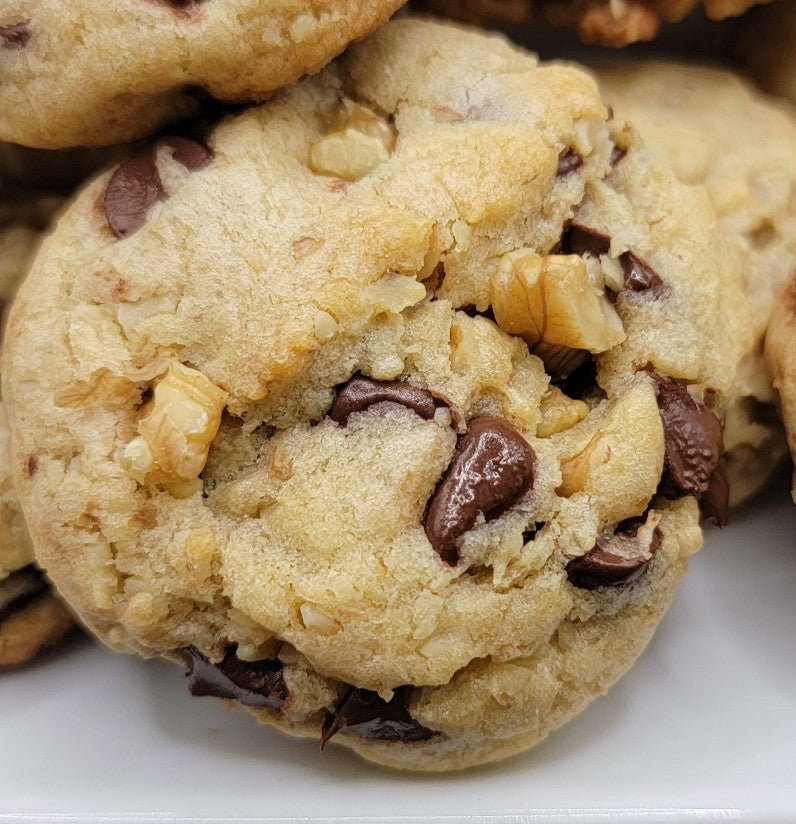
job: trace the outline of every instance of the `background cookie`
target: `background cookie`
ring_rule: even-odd
[[[401,5],[401,0],[323,0],[310,4],[284,0],[203,0],[199,2],[137,2],[76,0],[66,6],[57,0],[1,0],[0,11],[0,140],[45,148],[109,145],[151,134],[162,125],[195,114],[207,95],[226,101],[259,100],[307,72],[316,71],[352,41],[370,32]]]
[[[60,600],[52,594],[48,583],[34,565],[33,548],[11,478],[12,465],[10,436],[3,404],[0,400],[0,667],[21,664],[31,659],[44,646],[55,643],[73,626],[73,620]],[[41,198],[13,205],[0,201],[0,321],[4,318],[6,307],[28,267],[41,235],[61,201],[56,198]]]
[[[236,699],[287,731],[341,742],[377,761],[410,769],[455,769],[509,755],[541,739],[615,681],[644,647],[700,542],[696,496],[711,516],[722,519],[718,411],[751,340],[736,260],[724,243],[708,200],[651,163],[630,132],[614,126],[591,78],[569,67],[545,66],[498,38],[406,19],[390,24],[317,76],[218,126],[207,145],[167,138],[88,185],[44,244],[11,315],[3,366],[14,444],[15,477],[40,558],[96,634],[113,648],[185,660],[193,692]]]
[[[648,148],[687,185],[705,185],[726,236],[741,254],[745,288],[754,315],[755,349],[738,376],[737,403],[728,407],[725,428],[726,465],[735,504],[758,491],[785,453],[785,442],[776,416],[770,377],[763,358],[763,341],[769,317],[784,283],[796,265],[796,119],[791,108],[761,94],[728,70],[693,65],[652,61],[619,64],[596,71],[606,100],[614,107],[617,117],[627,117],[638,128]]]
[[[615,47],[621,47],[635,42],[654,40],[663,22],[680,22],[695,9],[702,8],[707,17],[714,20],[740,15],[751,7],[766,0],[686,0],[624,0],[618,3],[605,0],[543,0],[537,4],[529,0],[418,0],[418,8],[463,21],[483,25],[514,24],[540,18],[552,24],[575,26],[583,43]]]

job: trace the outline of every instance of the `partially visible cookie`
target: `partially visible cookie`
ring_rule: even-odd
[[[49,584],[34,564],[33,548],[11,477],[12,468],[10,434],[3,404],[0,400],[0,667],[21,664],[35,656],[42,647],[55,643],[73,626],[73,619],[64,605],[52,592]],[[0,202],[0,320],[4,318],[5,310],[27,269],[40,239],[60,201],[54,197],[11,204]]]
[[[778,0],[769,4],[753,10],[741,20],[734,41],[734,56],[766,91],[786,98],[796,104],[796,51],[793,46],[796,41],[796,2],[792,0]]]
[[[781,289],[796,265],[796,116],[789,106],[765,96],[729,70],[693,65],[650,61],[642,63],[621,63],[596,70],[603,93],[618,117],[627,117],[638,129],[649,150],[688,185],[705,185],[724,231],[741,256],[745,288],[753,313],[755,347],[740,373],[734,393],[738,400],[728,407],[725,427],[726,465],[734,504],[757,492],[786,452],[785,441],[775,413],[775,398],[763,357],[764,334]]]
[[[205,145],[167,137],[89,183],[45,241],[11,313],[2,362],[12,436],[14,477],[40,558],[65,596],[102,640],[117,650],[186,661],[192,691],[236,700],[288,732],[339,742],[380,763],[416,770],[458,769],[510,755],[536,743],[606,690],[641,654],[701,542],[698,511],[723,519],[720,416],[739,362],[752,344],[737,258],[727,247],[705,193],[683,186],[611,118],[592,78],[572,67],[544,64],[499,37],[407,19],[390,23],[317,75],[216,126]]]
[[[680,22],[696,8],[702,7],[709,18],[715,20],[741,15],[752,6],[767,0],[674,0],[569,0],[462,0],[419,0],[418,6],[428,11],[462,21],[482,25],[520,23],[539,17],[553,24],[575,26],[583,43],[615,47],[622,47],[635,42],[654,40],[663,22]]]
[[[276,89],[322,67],[350,43],[381,25],[404,0],[315,0],[309,4],[298,0],[138,0],[132,3],[121,0],[69,0],[4,0],[0,5],[0,140],[44,148],[110,145],[150,134],[161,126],[195,114],[206,96],[226,101],[262,100]]]
[[[793,274],[776,304],[771,319],[766,338],[765,352],[774,385],[779,394],[782,418],[786,429],[791,456],[796,463],[796,274]],[[796,503],[796,473],[794,473],[792,488],[793,499]]]

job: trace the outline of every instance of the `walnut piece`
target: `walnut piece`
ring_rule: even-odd
[[[206,462],[210,446],[219,428],[222,412],[226,405],[227,393],[213,384],[203,373],[172,360],[166,373],[155,386],[153,396],[138,424],[139,435],[128,444],[124,451],[123,460],[128,471],[139,484],[149,483],[161,486],[177,497],[187,497],[200,487],[199,476]]]

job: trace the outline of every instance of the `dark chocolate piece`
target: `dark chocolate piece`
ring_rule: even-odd
[[[251,662],[239,660],[235,653],[236,647],[230,647],[221,662],[214,664],[195,647],[191,646],[181,651],[190,669],[187,674],[191,694],[195,696],[212,696],[235,700],[247,706],[280,710],[290,694],[283,678],[281,661],[265,660]]]
[[[27,473],[29,478],[32,478],[38,470],[38,459],[35,454],[31,454],[28,458],[27,463]]]
[[[421,741],[430,739],[436,733],[421,725],[411,717],[407,708],[412,687],[398,687],[388,703],[375,692],[354,687],[346,694],[332,713],[328,715],[322,727],[321,750],[338,731],[347,729],[364,738],[395,741]]]
[[[14,572],[0,582],[0,622],[27,606],[39,596],[49,591],[49,585],[38,568],[32,564]]]
[[[350,415],[364,410],[377,403],[388,402],[402,405],[411,409],[422,418],[429,420],[433,418],[437,408],[448,405],[430,392],[404,381],[379,381],[363,377],[355,377],[340,389],[328,413],[330,418],[345,427]]]
[[[570,148],[559,156],[556,177],[563,177],[580,169],[583,165],[583,157]]]
[[[577,223],[571,223],[562,237],[560,248],[562,254],[590,255],[596,257],[600,255],[607,254],[610,248],[611,241],[610,237],[598,231]]]
[[[719,527],[724,528],[729,524],[729,490],[728,481],[723,467],[719,464],[710,477],[707,490],[699,497],[699,505],[702,523],[711,520]]]
[[[640,292],[649,290],[660,291],[664,285],[663,281],[653,269],[632,252],[626,252],[619,256],[619,260],[625,280],[625,291]]]
[[[31,35],[29,25],[27,20],[19,23],[6,26],[0,27],[0,44],[5,48],[21,48],[25,46],[29,40]]]
[[[613,534],[601,536],[593,548],[584,555],[573,559],[568,563],[566,568],[568,579],[574,586],[584,589],[592,589],[603,586],[616,586],[629,583],[642,575],[653,556],[661,546],[663,534],[658,527],[654,529],[649,547],[643,547],[637,534],[641,519],[630,519],[619,524]]]
[[[672,497],[683,495],[699,496],[707,491],[723,450],[723,440],[722,427],[716,415],[703,404],[693,398],[683,386],[671,379],[652,373],[655,386],[660,414],[663,422],[665,445],[664,469],[659,490],[662,494]]]
[[[138,155],[122,163],[115,171],[108,182],[104,197],[104,210],[109,225],[116,236],[120,238],[128,237],[142,226],[150,209],[158,202],[164,200],[166,195],[156,164],[156,154],[159,147],[165,145],[173,149],[173,158],[191,172],[204,167],[211,159],[210,151],[200,144],[183,137],[165,137]]]
[[[496,518],[517,502],[530,488],[534,479],[536,459],[534,451],[524,438],[503,420],[491,417],[481,417],[470,420],[468,430],[459,440],[451,464],[431,499],[425,520],[425,529],[428,539],[443,561],[452,566],[459,562],[458,541],[474,524],[480,512],[488,520]]]

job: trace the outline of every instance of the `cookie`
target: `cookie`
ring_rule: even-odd
[[[308,5],[294,0],[277,3],[267,0],[190,0],[138,0],[133,4],[116,0],[100,3],[78,0],[65,5],[57,0],[5,0],[0,7],[0,141],[51,149],[84,146],[105,146],[149,135],[163,125],[195,114],[208,96],[228,102],[262,100],[279,87],[291,83],[305,73],[316,71],[353,41],[373,30],[403,3],[399,0],[325,0]]]
[[[519,24],[538,18],[555,25],[575,26],[582,43],[614,47],[622,47],[636,42],[655,40],[663,23],[680,22],[696,9],[702,9],[710,20],[718,20],[743,14],[747,9],[767,0],[648,0],[622,0],[616,3],[609,0],[543,0],[537,3],[526,0],[417,0],[418,7],[430,12],[466,22],[483,25]]]
[[[591,77],[572,67],[545,65],[497,37],[407,18],[388,24],[322,73],[217,126],[206,146],[167,138],[87,186],[43,246],[10,315],[3,366],[17,483],[37,551],[62,592],[100,638],[114,649],[185,661],[192,693],[232,698],[287,732],[347,745],[371,760],[411,770],[458,769],[507,756],[535,744],[610,686],[642,651],[701,541],[697,497],[708,515],[723,519],[719,412],[752,336],[737,267],[706,198],[651,162],[630,131],[614,125]]]
[[[796,349],[794,331],[796,324],[796,277],[791,276],[773,310],[765,342],[766,358],[781,405],[781,413],[787,434],[791,456],[796,460]],[[796,503],[796,473],[792,485],[792,494]]]
[[[24,663],[34,657],[39,650],[60,640],[73,625],[73,620],[63,603],[52,593],[49,585],[33,562],[33,548],[11,479],[11,453],[10,436],[3,404],[0,400],[0,667]],[[0,204],[0,318],[28,267],[43,230],[60,202],[54,198],[43,198],[22,204]]]
[[[757,492],[786,453],[785,439],[776,416],[774,395],[763,355],[763,342],[768,321],[778,295],[796,263],[796,119],[791,108],[765,96],[729,70],[693,65],[650,61],[642,63],[623,63],[598,69],[597,73],[605,99],[614,107],[617,117],[627,116],[639,130],[647,146],[657,159],[669,166],[684,184],[705,186],[726,236],[742,257],[745,290],[752,309],[755,347],[743,365],[734,394],[738,399],[728,407],[725,425],[725,464],[734,504]]]

